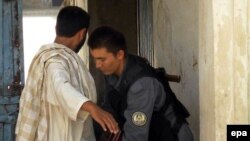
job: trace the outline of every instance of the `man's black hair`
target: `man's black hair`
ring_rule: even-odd
[[[59,11],[57,18],[56,29],[56,33],[58,36],[71,37],[77,33],[80,30],[84,28],[88,28],[89,27],[90,17],[88,13],[81,8],[76,6],[66,6]]]
[[[123,50],[126,56],[127,54],[127,50],[126,41],[124,35],[120,31],[116,30],[113,28],[109,26],[105,25],[106,26],[101,26],[95,29],[90,35],[88,41],[88,45],[90,48],[91,49],[102,48],[106,48],[108,52],[110,52],[116,55],[119,50]]]

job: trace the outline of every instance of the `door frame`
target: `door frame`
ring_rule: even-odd
[[[138,17],[137,21],[138,37],[138,55],[143,57],[147,58],[149,62],[153,65],[154,65],[154,58],[153,39],[153,11],[152,6],[153,8],[152,1],[153,0],[139,0],[137,1]]]

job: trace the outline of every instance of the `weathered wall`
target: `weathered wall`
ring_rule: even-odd
[[[199,54],[199,70],[200,91],[200,104],[201,102],[200,109],[200,139],[206,141],[206,140],[215,141],[215,123],[214,125],[215,119],[215,99],[214,101],[215,94],[214,96],[215,90],[215,84],[214,71],[214,47],[213,49],[214,39],[213,23],[212,6],[212,1],[209,1],[205,0],[201,2],[200,1],[199,7],[200,11],[199,16],[199,28],[200,32],[199,39],[199,47],[200,45]]]
[[[247,67],[248,71],[248,80],[247,84],[248,88],[247,95],[248,93],[248,124],[250,124],[250,111],[249,113],[250,109],[250,20],[249,22],[250,18],[250,3],[248,0],[247,6],[248,4],[247,13],[247,22],[248,20],[247,25],[247,49],[248,55],[247,53],[248,59],[248,69]]]
[[[175,74],[181,76],[181,83],[170,83],[173,89],[177,96],[183,104],[187,107],[191,114],[190,118],[188,120],[190,124],[192,130],[195,136],[195,140],[198,140],[199,136],[199,99],[198,74],[199,76],[198,67],[198,46],[199,42],[198,37],[198,0],[153,0],[153,28],[154,36],[153,36],[155,59],[155,66],[164,66],[169,74]]]
[[[246,0],[237,1],[233,0],[215,0],[209,1],[205,0],[201,0],[199,6],[200,11],[199,18],[200,31],[199,34],[199,67],[200,73],[199,77],[200,83],[200,127],[201,131],[200,140],[205,141],[221,141],[226,140],[226,124],[249,124],[249,92],[250,88],[249,81],[249,26],[249,11],[250,2]]]
[[[249,27],[250,11],[250,1],[246,0],[237,1],[231,0],[188,0],[184,1],[180,0],[153,0],[153,19],[155,62],[155,66],[163,66],[167,69],[168,73],[181,75],[182,80],[180,84],[172,84],[174,90],[181,101],[187,106],[191,113],[191,117],[189,119],[191,127],[195,136],[195,140],[208,141],[219,141],[226,140],[226,124],[248,124],[250,115],[250,58],[249,43],[250,31]]]

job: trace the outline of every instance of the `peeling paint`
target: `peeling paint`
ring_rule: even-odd
[[[22,35],[22,31],[19,24],[22,23],[18,20],[22,20],[20,10],[22,5],[22,1],[18,0],[4,0],[0,2],[0,8],[1,24],[0,28],[1,34],[0,38],[1,44],[1,59],[0,82],[0,114],[0,140],[11,141],[15,139],[14,126],[16,122],[20,96],[22,88],[23,88],[20,82],[23,77],[24,72],[18,68],[24,67],[21,61],[23,59],[22,48],[20,48],[20,43],[22,38],[20,38]]]
[[[165,67],[167,72],[170,74],[181,75],[181,82],[177,84],[171,82],[171,86],[175,92],[177,96],[187,107],[190,111],[191,115],[189,122],[193,132],[196,135],[194,140],[198,140],[199,132],[199,112],[199,98],[198,94],[199,90],[198,79],[199,72],[198,71],[198,43],[199,45],[198,34],[199,31],[198,26],[198,10],[197,6],[199,1],[189,0],[153,0],[153,24],[154,34],[153,38],[154,42],[155,64],[157,66]]]

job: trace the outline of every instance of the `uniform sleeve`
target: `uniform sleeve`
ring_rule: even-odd
[[[50,63],[47,68],[47,71],[48,81],[50,81],[50,85],[49,87],[56,93],[52,94],[49,94],[52,96],[48,96],[48,101],[52,104],[61,108],[71,119],[76,121],[79,117],[82,118],[84,117],[78,116],[79,111],[82,115],[87,113],[82,113],[83,111],[80,110],[82,105],[86,102],[90,100],[82,94],[75,88],[72,86],[69,74],[66,67],[60,63]]]
[[[164,89],[160,82],[157,80],[153,78],[148,77],[144,77],[136,81],[130,88],[128,92],[127,103],[128,103],[127,108],[124,113],[124,114],[126,121],[124,125],[124,130],[123,141],[147,141],[148,139],[149,127],[151,119],[152,114],[154,109],[157,109],[163,105],[165,101],[165,96]]]

